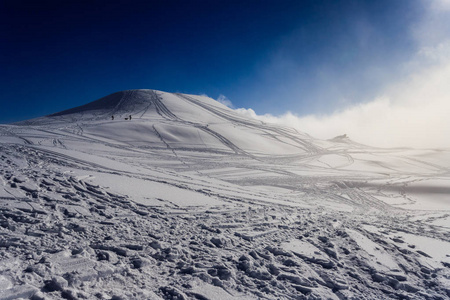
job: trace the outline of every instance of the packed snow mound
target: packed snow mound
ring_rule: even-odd
[[[175,93],[169,93],[146,89],[117,92],[90,103],[44,117],[18,123],[15,125],[29,125],[54,128],[98,139],[112,144],[175,149],[195,149],[215,153],[219,152],[234,153],[239,155],[300,154],[315,152],[318,148],[309,136],[290,128],[267,124],[260,121],[246,118],[220,103],[206,96],[190,95]]]

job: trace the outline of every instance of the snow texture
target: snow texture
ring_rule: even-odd
[[[315,139],[294,129],[247,119],[214,100],[206,97],[149,90],[131,90],[116,93],[85,105],[48,116],[9,125],[0,125],[0,299],[328,299],[449,299],[450,292],[450,150],[380,149],[358,144],[345,135],[327,141]]]

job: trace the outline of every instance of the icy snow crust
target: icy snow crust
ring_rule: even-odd
[[[85,105],[48,116],[0,127],[0,299],[372,299],[445,299],[450,297],[450,152],[445,150],[382,149],[368,147],[354,142],[344,135],[328,141],[317,140],[293,129],[246,119],[211,98],[149,90],[130,90],[116,93]]]

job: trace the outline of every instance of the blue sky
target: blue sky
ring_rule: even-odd
[[[420,5],[412,1],[227,1],[30,1],[6,0],[1,3],[2,36],[0,45],[1,83],[0,93],[2,106],[0,121],[5,122],[38,116],[82,104],[119,90],[138,88],[150,88],[174,92],[204,93],[216,99],[222,93],[238,107],[251,107],[261,113],[280,113],[290,110],[300,113],[308,113],[331,109],[340,101],[360,101],[374,93],[396,69],[396,65],[410,54],[414,49],[406,31],[420,12]]]
[[[417,56],[423,49],[439,46],[449,32],[436,23],[437,16],[443,19],[442,12],[448,13],[448,0],[386,0],[368,1],[360,0],[326,1],[276,0],[233,1],[51,1],[8,0],[0,2],[0,104],[0,123],[17,121],[52,113],[83,104],[119,90],[142,88],[207,95],[216,99],[223,94],[238,108],[250,108],[259,115],[282,116],[289,112],[297,117],[331,115],[346,108],[369,103],[378,97],[384,96],[391,86],[417,70]]]

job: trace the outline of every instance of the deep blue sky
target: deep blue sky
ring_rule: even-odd
[[[409,31],[413,22],[420,17],[421,9],[420,2],[412,0],[342,1],[289,1],[285,0],[225,1],[37,1],[3,0],[0,5],[0,123],[12,122],[48,114],[83,104],[120,90],[140,88],[208,95],[216,99],[221,93],[229,98],[236,107],[251,107],[259,113],[279,114],[289,110],[301,115],[311,113],[328,113],[343,103],[353,103],[371,99],[385,85],[402,72],[402,65],[416,50]]]

